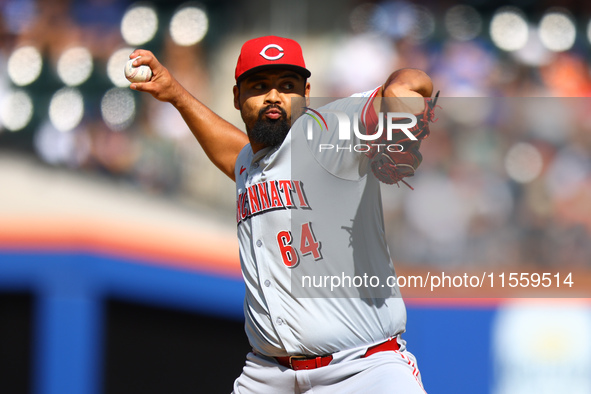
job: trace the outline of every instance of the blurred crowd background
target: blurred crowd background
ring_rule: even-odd
[[[490,0],[404,2],[400,1],[213,1],[195,2],[166,1],[136,2],[121,0],[0,0],[0,155],[7,152],[36,157],[42,163],[61,170],[98,174],[118,183],[132,184],[141,191],[188,204],[197,203],[234,215],[235,204],[233,183],[212,166],[173,107],[129,89],[122,68],[133,48],[149,48],[188,90],[219,114],[243,129],[238,112],[232,107],[233,72],[241,44],[254,36],[272,34],[296,38],[302,45],[311,73],[312,96],[337,97],[371,89],[382,83],[390,72],[403,66],[425,69],[441,92],[439,118],[423,148],[424,161],[415,178],[409,181],[415,189],[384,187],[384,201],[389,238],[396,259],[415,264],[469,265],[514,264],[588,268],[591,263],[591,140],[590,94],[591,2],[518,0],[507,4]]]

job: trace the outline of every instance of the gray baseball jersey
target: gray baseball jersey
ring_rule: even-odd
[[[337,110],[351,115],[357,113],[362,121],[369,110],[375,90],[330,103],[316,110],[321,114],[325,111],[326,127],[322,128],[320,123],[310,132],[311,117],[304,114],[295,121],[285,141],[278,147],[262,149],[254,154],[249,144],[242,150],[236,162],[237,216],[241,264],[246,286],[245,308],[246,332],[253,349],[260,354],[270,356],[301,355],[323,355],[379,342],[404,332],[406,320],[405,307],[395,288],[387,284],[387,278],[395,275],[385,239],[379,182],[368,169],[368,160],[364,154],[344,147],[341,151],[323,152],[318,150],[319,144],[339,145],[338,128],[330,111]],[[334,287],[336,277],[342,286]],[[353,137],[349,144],[360,142]],[[370,285],[367,278],[376,278]]]

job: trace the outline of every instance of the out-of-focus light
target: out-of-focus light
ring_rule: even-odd
[[[358,34],[368,32],[375,31],[377,18],[383,15],[384,10],[380,6],[373,4],[366,3],[358,6],[353,9],[349,17],[350,26],[354,33]]]
[[[519,9],[512,7],[502,7],[493,17],[490,26],[490,35],[495,45],[501,49],[507,51],[514,51],[523,47],[526,43],[528,39],[528,26],[524,16]]]
[[[531,26],[530,25],[528,39],[526,45],[520,49],[514,52],[514,56],[522,63],[531,66],[539,66],[547,64],[551,59],[551,54],[541,42],[537,29]]]
[[[176,44],[183,46],[188,46],[193,45],[201,41],[208,31],[208,17],[206,13],[203,9],[193,5],[183,5],[176,11],[171,20],[170,25],[170,33],[173,40]]]
[[[339,84],[344,90],[361,91],[365,89],[361,86],[372,86],[381,84],[388,76],[386,65],[394,63],[396,58],[396,54],[390,43],[386,40],[377,39],[376,35],[368,33],[358,35],[342,40],[336,45],[332,56],[331,73],[328,79],[331,83]],[[361,74],[359,70],[365,70]]]
[[[591,20],[590,20],[587,27],[587,38],[590,43],[591,43]]]
[[[107,74],[109,78],[114,85],[118,87],[126,87],[130,85],[130,83],[125,76],[124,72],[124,68],[126,63],[129,59],[129,55],[133,52],[133,48],[126,47],[118,50],[113,53],[110,57],[107,63]]]
[[[4,127],[8,130],[13,131],[19,131],[29,124],[33,114],[33,103],[29,94],[23,91],[16,91],[9,94],[5,97],[0,105],[0,118]]]
[[[566,51],[571,48],[574,44],[576,36],[576,28],[572,18],[562,11],[553,11],[546,14],[542,19],[540,23],[539,30],[540,39],[543,45],[550,50],[556,52]]]
[[[431,37],[435,30],[435,18],[431,11],[425,7],[421,6],[414,6],[415,18],[415,23],[409,36],[413,41],[420,42],[424,41]]]
[[[87,48],[81,47],[73,47],[63,52],[58,61],[57,66],[57,73],[61,80],[68,86],[77,86],[85,82],[91,75],[93,68],[93,61],[91,53]]]
[[[67,162],[77,148],[74,133],[64,133],[58,130],[49,122],[45,122],[36,132],[34,136],[34,146],[41,159],[47,163],[56,164]]]
[[[422,42],[429,38],[434,33],[435,27],[435,19],[432,13],[425,7],[407,3],[402,2],[398,3],[388,3],[384,4],[384,10],[383,14],[385,17],[376,18],[376,22],[378,29],[397,39],[405,37],[415,42]]]
[[[115,131],[119,131],[125,129],[133,122],[135,115],[135,101],[132,93],[129,89],[113,88],[106,92],[101,101],[101,111],[103,119],[110,128]]]
[[[132,5],[125,13],[122,19],[121,26],[121,33],[123,38],[128,45],[141,45],[146,43],[153,39],[158,29],[158,17],[154,8],[149,5]]]
[[[517,143],[510,148],[505,158],[505,169],[510,178],[519,183],[527,183],[532,181],[540,175],[543,165],[542,155],[536,147],[528,143]]]
[[[466,41],[474,39],[480,34],[482,27],[482,18],[476,9],[468,5],[457,5],[452,7],[446,12],[444,20],[446,28],[451,37],[460,41]]]
[[[24,46],[15,50],[11,55],[8,61],[8,75],[14,84],[20,86],[26,86],[37,80],[41,73],[43,64],[42,57],[38,49],[32,46]]]
[[[49,107],[49,117],[51,122],[56,129],[63,132],[74,129],[80,122],[83,116],[84,108],[83,98],[81,94],[77,89],[71,88],[62,88],[53,95]]]

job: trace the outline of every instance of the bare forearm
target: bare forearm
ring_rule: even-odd
[[[185,91],[170,102],[179,112],[195,137],[211,161],[215,165],[230,178],[234,180],[234,167],[238,154],[248,142],[248,138],[245,133],[216,114],[185,90]]]
[[[241,150],[248,142],[248,138],[242,131],[220,117],[190,94],[170,73],[166,68],[161,65],[151,52],[143,50],[136,50],[131,54],[130,58],[142,56],[135,61],[135,66],[142,64],[147,65],[152,69],[153,75],[150,82],[132,83],[130,87],[135,90],[147,92],[160,101],[171,103],[179,112],[213,164],[234,180],[234,168],[237,156]]]

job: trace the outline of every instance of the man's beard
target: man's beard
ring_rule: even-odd
[[[281,145],[289,132],[290,127],[285,110],[278,106],[274,105],[270,105],[260,110],[258,118],[252,129],[247,132],[251,143],[261,144],[265,147],[275,147]],[[270,109],[276,109],[280,111],[282,116],[275,120],[264,117],[264,114]]]

